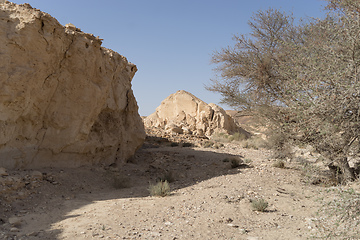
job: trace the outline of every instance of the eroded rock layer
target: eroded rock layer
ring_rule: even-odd
[[[137,69],[135,65],[128,62],[126,58],[111,50],[101,47],[101,39],[91,34],[85,33],[71,24],[63,26],[53,17],[26,4],[22,5],[6,2],[0,4],[0,166],[11,168],[60,166],[65,167],[76,167],[84,164],[109,163],[127,160],[143,142],[145,135],[143,124],[138,112],[138,107],[131,88],[131,81]]]

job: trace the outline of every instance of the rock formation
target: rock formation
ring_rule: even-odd
[[[32,8],[29,4],[18,5],[10,2],[0,3],[0,153],[0,166],[8,168],[30,168],[55,166],[68,167],[76,167],[84,164],[109,163],[127,160],[143,142],[145,135],[143,124],[138,112],[138,107],[131,88],[131,81],[137,69],[135,65],[128,62],[126,58],[111,50],[101,47],[102,41],[93,35],[85,33],[71,24],[64,26],[48,14]]]
[[[241,132],[248,134],[236,124],[232,118],[220,107],[214,104],[207,104],[190,93],[183,90],[180,90],[166,98],[156,110],[155,112],[144,119],[144,122],[147,127],[156,127],[168,130],[177,133],[189,133],[201,136],[210,136],[216,132],[224,132],[230,134],[237,132]]]

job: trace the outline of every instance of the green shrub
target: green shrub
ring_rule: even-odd
[[[268,206],[268,202],[262,198],[258,199],[252,199],[251,201],[251,205],[254,211],[265,212]]]
[[[159,196],[164,197],[168,195],[170,195],[170,187],[168,182],[167,181],[161,182],[163,181],[159,182],[155,185],[150,185],[149,190],[151,196]]]

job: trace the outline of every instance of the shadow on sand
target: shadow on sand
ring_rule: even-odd
[[[17,203],[17,215],[23,218],[25,223],[20,232],[13,235],[22,235],[29,239],[60,239],[61,229],[53,229],[52,225],[68,218],[73,218],[80,215],[68,215],[74,210],[98,201],[129,198],[140,198],[149,196],[149,185],[154,184],[159,180],[169,178],[171,190],[175,190],[191,186],[203,181],[223,175],[236,174],[243,168],[252,167],[242,162],[244,156],[215,152],[209,149],[184,147],[170,147],[168,143],[157,146],[146,144],[138,151],[132,161],[121,166],[94,167],[90,168],[86,167],[77,169],[45,169],[41,170],[48,178],[41,188],[42,194],[33,195],[31,200]],[[232,166],[233,159],[240,162],[238,166]]]

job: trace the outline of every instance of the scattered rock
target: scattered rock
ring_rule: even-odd
[[[24,220],[18,217],[12,217],[8,219],[9,224],[14,227],[18,227],[17,228],[21,226],[23,221]]]
[[[43,180],[43,174],[41,172],[37,171],[33,171],[31,174],[31,179],[34,180]]]
[[[19,232],[20,230],[18,228],[14,227],[13,226],[10,230],[10,232]]]
[[[0,177],[6,176],[10,175],[8,174],[6,169],[2,167],[0,167]]]

